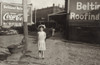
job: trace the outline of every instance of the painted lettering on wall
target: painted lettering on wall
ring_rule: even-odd
[[[23,21],[23,19],[22,14],[12,13],[8,13],[8,12],[3,15],[3,20],[8,21],[8,20],[11,21]]]
[[[20,6],[14,6],[8,5],[4,5],[3,8],[6,9],[18,10],[22,10],[24,9]]]
[[[100,12],[100,4],[97,2],[89,2],[85,3],[81,2],[76,2],[76,8],[75,6],[76,10],[76,11],[80,11],[83,13],[81,14],[79,14],[72,11],[70,13],[70,19],[75,20],[100,20],[100,13],[98,12],[95,13],[95,14],[90,11],[95,11],[99,10]],[[86,11],[88,12],[83,12],[81,11]]]

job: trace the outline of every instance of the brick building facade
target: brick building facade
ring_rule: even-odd
[[[59,12],[64,10],[65,9],[58,6],[55,6],[53,3],[53,6],[45,8],[39,9],[33,11],[33,22],[48,22],[49,20],[48,14],[49,15],[50,14]]]

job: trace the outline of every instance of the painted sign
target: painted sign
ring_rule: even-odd
[[[83,22],[100,22],[100,0],[70,0],[69,8],[70,14],[70,22],[77,22],[75,23],[80,22],[78,23]]]
[[[22,5],[18,4],[12,4],[2,3],[2,9],[1,7],[2,11],[2,25],[13,25],[11,26],[18,25],[18,26],[22,25],[23,21],[23,10]],[[28,9],[28,23],[31,23],[32,21],[32,14],[31,16],[32,12],[31,6],[32,5],[28,6],[27,11]]]

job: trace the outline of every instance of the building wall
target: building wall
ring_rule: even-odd
[[[48,14],[56,13],[63,10],[63,8],[61,8],[58,6],[53,5],[52,7],[42,8],[43,9],[38,9],[34,11],[33,12],[33,22],[35,22],[35,15],[36,17],[36,21],[38,22],[43,21],[47,22],[48,20]],[[36,16],[35,14],[36,12]]]
[[[70,34],[68,36],[69,40],[74,41],[84,42],[93,43],[99,43],[100,42],[99,38],[100,40],[100,23],[94,20],[91,20],[91,22],[88,20],[73,20],[73,21],[69,19],[66,17],[66,21],[67,23],[68,21],[68,25],[66,22],[66,27],[69,25],[69,29],[68,27],[69,31],[65,32]],[[88,12],[91,12],[89,13],[96,15],[98,13],[100,13],[98,10],[92,10]],[[68,6],[67,8],[68,5],[67,4],[68,0],[65,0],[65,10],[67,14],[67,12]],[[84,0],[84,2],[88,2],[85,0]],[[75,4],[73,0],[72,3],[74,3]],[[70,11],[70,13],[72,9],[70,8],[71,9]],[[82,12],[83,14],[83,11],[79,11]],[[67,28],[66,29],[67,31]],[[67,34],[66,35],[67,37]]]

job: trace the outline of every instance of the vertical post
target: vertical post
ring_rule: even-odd
[[[70,12],[69,12],[70,0],[65,0],[65,10],[67,14],[66,15],[66,37],[68,41],[69,38],[69,20]]]
[[[70,11],[70,0],[68,0],[68,1],[67,5],[68,3],[67,8],[68,6],[67,10],[68,15],[70,13],[69,9]]]
[[[1,7],[0,6],[1,12],[0,11],[1,15],[0,18],[1,16],[1,21],[0,19],[1,23],[0,21],[0,26],[3,26],[2,17],[2,12],[3,14],[2,9],[2,2],[0,3]]]
[[[34,8],[34,12],[35,24],[35,28],[36,30],[37,22],[37,13],[36,8]]]
[[[32,18],[33,18],[32,14],[33,16],[32,11],[33,5],[31,3],[31,23],[33,23]]]
[[[35,15],[35,25],[37,21],[37,12],[35,7],[34,11]]]
[[[23,0],[22,3],[23,1],[23,19],[24,31],[24,35],[25,47],[25,53],[27,50],[28,43],[27,40],[28,34],[28,30],[27,21],[28,17],[27,13],[28,15],[27,10],[27,0]]]
[[[49,21],[49,13],[48,15],[48,23]]]

